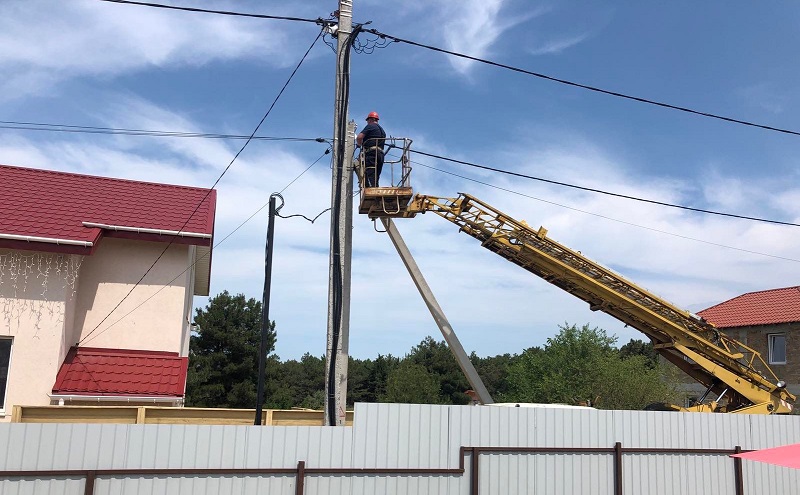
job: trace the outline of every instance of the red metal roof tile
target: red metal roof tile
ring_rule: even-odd
[[[60,369],[51,393],[59,395],[120,396],[153,397],[183,397],[185,388],[188,366],[188,357],[179,357],[177,353],[157,351],[72,347],[68,353]]]
[[[711,307],[699,312],[698,315],[720,328],[762,325],[796,322],[800,322],[800,286],[791,287],[747,293]]]
[[[129,227],[208,234],[212,235],[217,191],[200,188],[153,183],[2,165],[0,165],[0,182],[3,186],[0,198],[0,234],[20,236],[52,238],[73,241],[96,242],[103,232],[98,228],[84,227],[83,222]],[[208,241],[195,240],[190,243],[208,245]],[[159,240],[169,242],[172,236],[162,236]],[[41,246],[32,246],[28,249],[39,249]],[[17,245],[4,247],[24,248]]]

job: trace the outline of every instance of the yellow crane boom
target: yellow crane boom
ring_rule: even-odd
[[[647,335],[662,356],[707,388],[706,396],[713,394],[714,399],[685,408],[672,405],[674,410],[767,414],[792,412],[795,396],[788,392],[757,351],[719,331],[716,327],[689,312],[679,308],[582,255],[548,238],[546,228],[534,230],[524,222],[515,219],[471,195],[460,193],[457,198],[445,198],[416,194],[406,208],[393,209],[388,216],[386,206],[368,208],[371,217],[412,217],[418,213],[432,212],[459,226],[460,230],[479,240],[482,246],[588,303],[592,310],[600,310]]]
[[[759,352],[732,338],[701,318],[677,307],[584,256],[548,238],[546,228],[536,230],[472,196],[461,192],[456,199],[414,194],[410,184],[411,140],[407,138],[388,138],[390,147],[400,149],[401,153],[397,160],[384,162],[391,167],[391,185],[387,187],[364,187],[365,163],[361,155],[355,168],[361,186],[359,212],[373,219],[410,218],[420,213],[433,212],[458,226],[460,230],[479,240],[484,247],[588,303],[593,311],[600,310],[647,335],[658,353],[706,388],[706,393],[690,407],[668,406],[673,410],[708,412],[727,412],[761,414],[791,414],[796,397],[789,392],[763,359]]]

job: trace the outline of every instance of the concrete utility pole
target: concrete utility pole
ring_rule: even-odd
[[[352,238],[352,161],[355,125],[352,121],[347,127],[345,143],[341,142],[342,125],[346,122],[349,107],[348,96],[349,73],[346,64],[349,49],[348,38],[352,31],[352,0],[339,0],[339,21],[337,33],[337,62],[335,92],[334,127],[331,215],[331,247],[329,265],[329,288],[325,392],[325,425],[345,425],[347,372],[349,353],[349,327]]]

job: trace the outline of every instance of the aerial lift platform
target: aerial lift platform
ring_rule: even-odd
[[[406,217],[408,204],[413,196],[413,190],[410,184],[410,151],[412,140],[407,138],[398,138],[390,137],[385,139],[388,151],[385,157],[382,174],[385,181],[388,177],[390,186],[381,187],[364,187],[364,178],[367,168],[364,159],[363,153],[358,156],[358,164],[355,169],[361,186],[360,197],[359,213],[368,215],[372,219]],[[394,159],[388,154],[393,150],[399,150],[400,158]]]

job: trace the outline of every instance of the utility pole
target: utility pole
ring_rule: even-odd
[[[355,123],[346,124],[349,105],[349,38],[352,31],[352,0],[339,0],[337,39],[337,60],[335,94],[331,213],[331,246],[329,262],[329,290],[325,390],[325,425],[340,426],[345,425],[347,378],[347,371],[349,355],[349,327],[352,238],[352,160]]]
[[[274,248],[274,224],[276,213],[276,194],[271,194],[269,201],[269,214],[268,221],[267,238],[265,250],[265,276],[262,303],[262,312],[261,335],[259,353],[259,366],[257,388],[257,395],[256,410],[254,422],[256,426],[262,425],[262,415],[264,400],[265,376],[265,370],[268,350],[267,343],[270,324],[269,317],[269,311],[271,287],[272,260]]]

